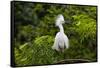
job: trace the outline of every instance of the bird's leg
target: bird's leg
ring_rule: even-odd
[[[60,55],[60,52],[56,50],[54,50],[54,55],[55,57]]]
[[[64,60],[65,58],[65,56],[64,49],[61,49],[62,57]]]
[[[61,55],[60,51],[55,50],[54,52],[54,56],[55,58],[54,62],[57,61],[59,61],[58,57],[60,57],[60,53]]]
[[[55,50],[56,54],[58,54],[58,52],[59,51]]]
[[[63,53],[63,57],[65,60],[66,56],[65,58],[65,53]]]

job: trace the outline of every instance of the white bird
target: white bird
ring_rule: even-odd
[[[69,47],[69,41],[67,36],[65,35],[64,30],[62,24],[64,24],[65,23],[64,18],[62,14],[59,14],[57,17],[56,22],[56,26],[58,26],[60,30],[56,35],[55,39],[54,44],[52,47],[52,49],[55,49],[53,50],[64,52],[64,49]]]

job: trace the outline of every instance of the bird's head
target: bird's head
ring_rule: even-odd
[[[64,18],[62,14],[59,14],[56,19],[56,26],[58,26],[65,23],[65,22]]]

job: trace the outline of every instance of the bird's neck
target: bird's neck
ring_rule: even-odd
[[[60,32],[64,32],[64,30],[62,25],[63,24],[59,25]]]

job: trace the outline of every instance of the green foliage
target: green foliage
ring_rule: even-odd
[[[48,36],[37,37],[34,42],[36,45],[44,45],[45,46],[51,44],[52,47],[53,43],[54,40],[52,36],[46,35]]]
[[[13,42],[14,40],[14,50],[15,62],[16,66],[31,65],[36,65],[49,64],[53,64],[61,60],[68,59],[87,59],[91,61],[96,61],[96,57],[97,57],[96,53],[97,49],[96,38],[96,10],[97,12],[96,7],[92,6],[86,6],[68,5],[56,5],[46,4],[30,3],[16,2],[14,3],[15,21],[15,28],[14,37],[15,35]],[[67,36],[68,36],[70,43],[70,44],[68,49],[65,49],[64,53],[58,53],[51,48],[54,42],[54,40],[56,33],[60,30],[55,26],[55,22],[56,16],[59,14],[63,14],[66,22],[63,26],[64,26],[64,31]]]

